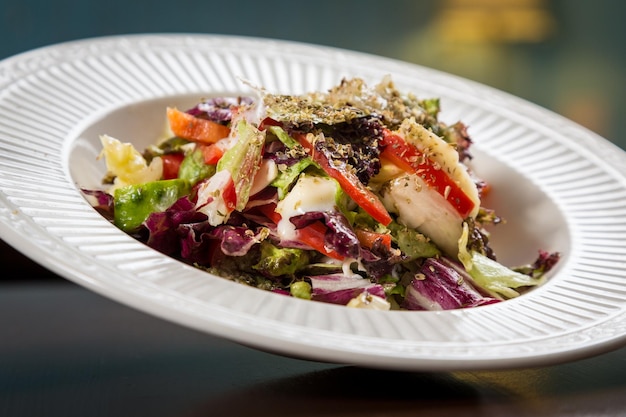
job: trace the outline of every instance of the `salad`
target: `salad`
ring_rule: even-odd
[[[489,243],[487,227],[504,221],[494,211],[481,205],[481,198],[493,190],[469,168],[472,141],[463,122],[447,124],[439,120],[440,102],[437,98],[422,99],[399,91],[389,75],[372,87],[359,78],[345,79],[327,91],[293,95],[277,95],[257,87],[255,96],[205,98],[189,109],[166,108],[169,133],[141,152],[131,144],[104,134],[100,138],[107,170],[102,189],[83,190],[96,208],[118,228],[158,251],[226,279],[288,296],[351,307],[387,310],[442,310],[483,306],[513,298],[542,283],[561,255],[539,249],[537,258],[522,266],[501,265]]]

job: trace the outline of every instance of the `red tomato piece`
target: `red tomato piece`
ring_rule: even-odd
[[[169,153],[161,156],[163,164],[163,179],[167,180],[172,179],[178,178],[178,174],[181,163],[184,158],[184,153]]]

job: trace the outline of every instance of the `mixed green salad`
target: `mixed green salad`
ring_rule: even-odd
[[[259,87],[254,97],[219,97],[200,100],[192,109],[165,108],[169,133],[141,152],[130,143],[104,134],[100,137],[107,169],[101,190],[83,190],[99,211],[123,231],[160,252],[230,280],[288,296],[360,308],[388,310],[441,310],[482,306],[519,296],[530,288],[541,284],[561,255],[538,249],[538,257],[525,265],[510,267],[497,262],[486,227],[503,221],[493,210],[481,206],[481,198],[493,190],[469,168],[472,141],[463,122],[446,124],[439,120],[440,102],[437,98],[424,99],[398,91],[389,75],[370,88],[361,78],[345,79],[328,91],[293,95],[272,94]]]

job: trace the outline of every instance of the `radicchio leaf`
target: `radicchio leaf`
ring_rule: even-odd
[[[176,201],[173,205],[163,212],[154,212],[147,218],[144,224],[147,229],[149,234],[146,243],[149,246],[163,253],[171,255],[175,255],[181,250],[180,235],[178,229],[181,224],[204,222],[207,218],[205,215],[195,210],[195,205],[185,196]]]
[[[497,299],[483,296],[453,268],[447,266],[436,258],[427,258],[407,287],[403,307],[409,310],[446,310],[480,306],[497,302]]]
[[[386,298],[383,287],[357,275],[346,275],[342,273],[334,274],[314,276],[307,277],[311,282],[312,286],[311,299],[317,301],[345,305],[351,300],[366,291],[368,293],[382,298]]]

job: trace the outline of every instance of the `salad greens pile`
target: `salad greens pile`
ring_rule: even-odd
[[[82,190],[92,199],[94,206],[120,229],[158,251],[212,273],[237,282],[289,296],[361,308],[405,310],[436,310],[475,307],[507,300],[541,284],[560,256],[540,250],[537,259],[526,265],[507,267],[497,261],[485,227],[502,221],[494,211],[481,206],[481,200],[490,186],[471,171],[466,162],[471,159],[471,139],[463,122],[448,125],[439,120],[439,99],[422,99],[399,92],[389,76],[372,88],[359,78],[345,79],[328,91],[294,95],[274,95],[258,87],[258,97],[219,97],[202,100],[189,110],[166,109],[169,134],[141,152],[129,144],[104,134],[100,137],[108,171],[101,190]]]

